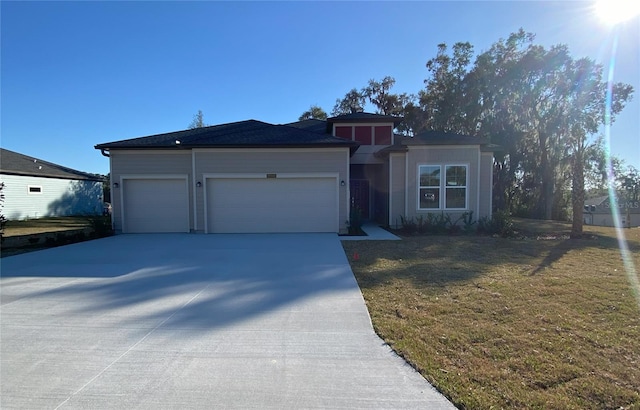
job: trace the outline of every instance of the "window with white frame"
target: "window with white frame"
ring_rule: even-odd
[[[467,165],[445,165],[445,209],[467,209]]]
[[[440,187],[441,183],[440,180],[441,168],[439,165],[435,166],[431,165],[423,165],[419,167],[419,209],[440,209]]]
[[[468,188],[467,184],[468,176],[468,165],[419,165],[419,199],[418,208],[422,210],[445,209],[467,209],[467,196]],[[444,168],[444,178],[440,177]]]

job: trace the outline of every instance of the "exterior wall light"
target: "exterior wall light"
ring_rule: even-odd
[[[113,185],[115,189],[119,188],[119,183],[117,182],[116,181]]]
[[[196,181],[196,187],[200,188],[201,186],[202,188],[202,184],[199,180],[197,183]]]
[[[341,180],[340,184],[341,186],[345,186],[346,184],[344,180]]]

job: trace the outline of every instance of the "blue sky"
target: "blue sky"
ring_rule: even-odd
[[[1,2],[1,147],[84,171],[107,174],[109,161],[93,148],[98,143],[185,129],[197,111],[203,110],[205,123],[214,124],[253,119],[274,123],[292,122],[313,103],[329,112],[337,99],[353,87],[362,88],[368,81],[389,75],[396,78],[395,92],[417,93],[428,73],[424,63],[435,55],[439,43],[471,42],[479,53],[521,27],[535,34],[538,45],[568,44],[574,58],[586,56],[609,65],[614,30],[598,21],[589,2],[299,2]],[[615,62],[615,80],[632,84],[636,90],[632,103],[619,115],[611,130],[611,152],[640,169],[640,21],[638,17],[617,28],[619,42]]]

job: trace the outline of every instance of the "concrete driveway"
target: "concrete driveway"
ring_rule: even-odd
[[[394,354],[373,331],[365,304],[336,234],[229,235],[124,235],[10,257],[0,260],[2,272],[0,292],[0,380],[1,408],[226,408],[261,409],[342,408],[409,408],[446,409],[455,408],[406,363]]]

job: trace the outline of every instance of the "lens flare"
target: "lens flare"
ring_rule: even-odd
[[[620,212],[617,201],[612,164],[611,161],[610,146],[611,111],[613,87],[613,76],[615,69],[615,61],[618,44],[618,33],[615,31],[613,39],[612,50],[608,70],[606,99],[605,116],[605,128],[606,162],[608,178],[608,190],[611,210],[622,260],[627,277],[631,287],[632,292],[640,310],[640,282],[631,253],[628,247],[624,230],[621,223]]]
[[[595,13],[604,24],[611,25],[615,25],[631,19],[640,14],[640,2],[637,0],[600,0],[595,3],[594,9]]]

